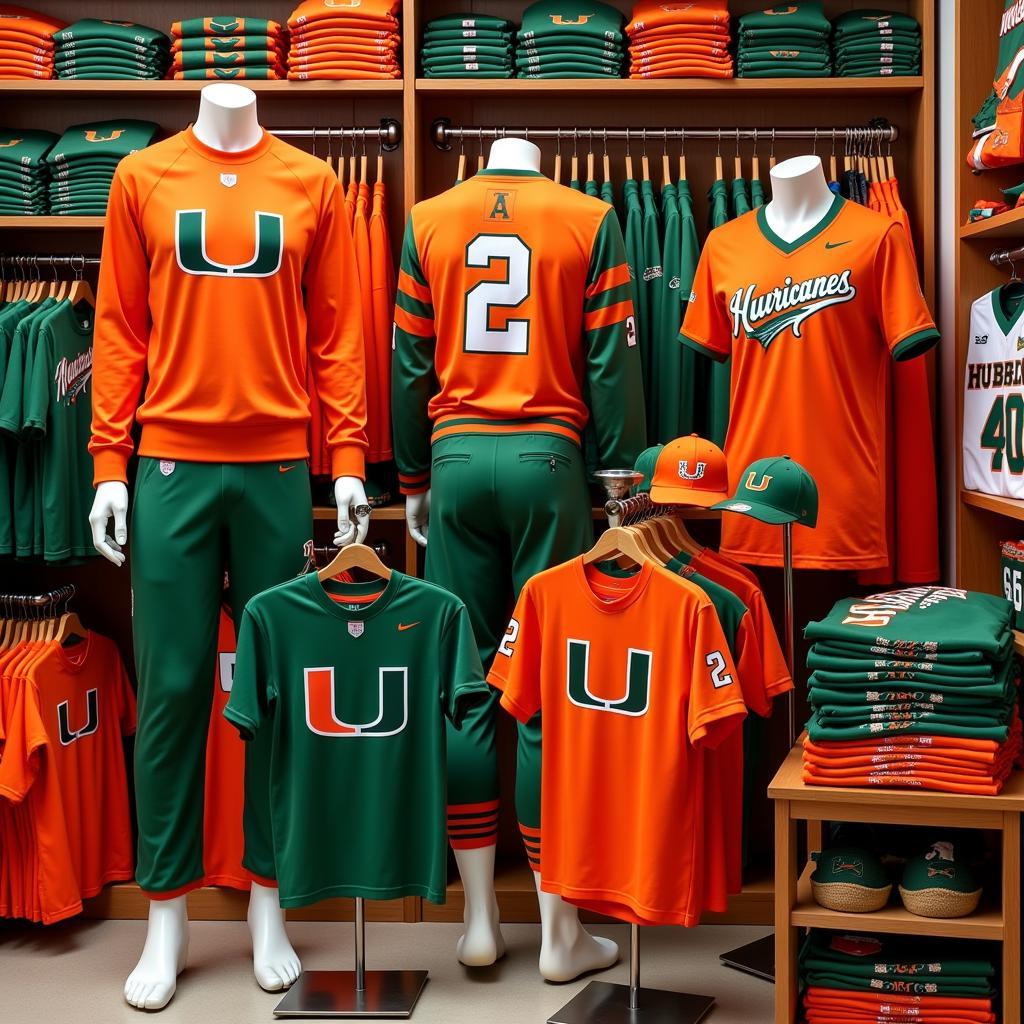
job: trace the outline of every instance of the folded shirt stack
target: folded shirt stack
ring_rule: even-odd
[[[1020,668],[1013,650],[1012,605],[1002,597],[942,587],[919,587],[839,601],[824,620],[809,623],[804,634],[814,642],[806,661],[810,670],[808,698],[812,708],[803,751],[803,778],[809,784],[840,786],[891,786],[990,795],[998,794],[1021,752],[1021,724],[1017,709]]]
[[[173,22],[171,53],[173,79],[220,79],[227,80],[250,79],[276,80],[286,78],[287,47],[281,25],[277,22],[259,18],[227,16],[210,16]]]
[[[111,183],[118,163],[126,156],[151,144],[158,130],[158,125],[147,121],[127,119],[114,120],[77,125],[67,129],[47,156],[51,180],[49,184],[50,212],[55,215],[100,216],[105,214]]]
[[[64,28],[67,23],[30,9],[0,3],[0,80],[29,79],[50,79],[54,77],[54,32]]]
[[[737,54],[737,76],[745,78],[829,77],[832,71],[830,44],[831,24],[825,16],[822,3],[817,0],[804,0],[804,2],[778,5],[746,14],[739,18],[739,36]]]
[[[919,22],[908,14],[871,9],[849,11],[837,18],[833,26],[833,46],[836,76],[847,77],[913,76],[921,74],[921,39]]]
[[[630,40],[630,78],[681,78],[685,77],[732,78],[734,73],[734,63],[730,52],[729,15],[726,0],[697,0],[693,3],[675,5],[659,3],[655,0],[641,0],[633,7],[632,20],[625,28]]]
[[[623,15],[616,9],[602,2],[584,3],[579,0],[539,0],[524,10],[522,26],[517,34],[516,63],[518,78],[545,79],[620,78],[626,53]]]
[[[806,1024],[874,1024],[913,1020],[925,1024],[995,1024],[995,965],[987,948],[973,941],[850,934],[811,930],[800,951],[799,967]]]
[[[484,78],[501,79],[514,77],[514,56],[513,37],[515,29],[511,22],[496,16],[458,13],[442,16],[429,22],[424,33],[422,48],[422,65],[425,78]]]
[[[8,216],[45,215],[49,210],[47,186],[49,181],[49,170],[45,157],[59,139],[56,134],[40,130],[23,129],[15,131],[0,129],[0,215]]]
[[[304,0],[289,17],[290,43],[287,74],[289,79],[377,80],[396,79],[402,77],[397,55],[400,45],[398,13],[401,0],[353,0],[344,7],[337,6],[335,0]]]
[[[82,19],[54,33],[56,47],[54,62],[56,77],[64,79],[163,79],[170,65],[170,39],[161,31],[137,23]]]

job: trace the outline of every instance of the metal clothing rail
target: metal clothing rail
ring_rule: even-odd
[[[1024,247],[1008,250],[1000,250],[992,253],[989,258],[991,263],[996,266],[1004,264],[1014,264],[1019,261],[1024,260]]]
[[[554,127],[540,128],[516,127],[453,126],[448,118],[438,118],[432,125],[431,135],[434,146],[443,151],[451,150],[453,141],[517,138],[532,140],[565,140],[603,143],[614,139],[640,143],[677,141],[683,143],[694,140],[711,140],[719,143],[762,142],[766,143],[796,140],[844,142],[850,147],[895,142],[899,136],[899,130],[884,118],[877,118],[865,126],[821,128],[657,128]]]
[[[4,270],[20,271],[30,268],[34,270],[53,269],[66,267],[77,271],[81,271],[90,266],[100,266],[100,257],[77,255],[64,255],[42,254],[0,254],[0,267]]]
[[[393,118],[383,118],[377,127],[353,127],[347,128],[325,127],[297,128],[268,128],[267,130],[276,137],[284,139],[309,139],[315,143],[321,139],[327,142],[336,140],[345,141],[377,142],[385,152],[391,152],[397,149],[401,142],[401,124]]]

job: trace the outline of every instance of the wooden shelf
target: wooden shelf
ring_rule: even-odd
[[[1024,207],[1017,208],[987,219],[963,225],[959,230],[959,238],[964,239],[978,239],[1017,238],[1024,237]]]
[[[120,98],[195,94],[211,82],[204,80],[187,81],[165,80],[63,80],[19,81],[9,80],[0,82],[0,96],[30,96],[34,99],[49,96],[56,98],[115,94]],[[399,79],[378,81],[271,81],[245,80],[239,83],[260,94],[333,93],[354,93],[363,95],[398,94],[403,93],[403,81]]]
[[[975,913],[966,917],[953,919],[938,919],[921,917],[910,913],[901,905],[895,884],[893,888],[893,902],[881,910],[869,913],[845,913],[829,910],[814,902],[810,879],[814,865],[808,864],[798,881],[797,902],[791,913],[791,921],[794,926],[853,931],[857,933],[875,933],[929,936],[983,940],[1002,940],[1004,931],[1001,910],[983,905]]]
[[[963,489],[960,491],[962,503],[1017,520],[1024,520],[1024,500],[1014,499],[991,495],[980,492]]]
[[[41,230],[103,229],[104,218],[99,216],[5,216],[0,218],[0,230]]]
[[[524,93],[555,93],[616,95],[648,93],[727,96],[770,93],[775,95],[798,94],[866,95],[877,96],[916,93],[924,88],[924,78],[917,76],[898,78],[744,79],[557,79],[415,79],[415,91],[424,93],[461,94],[471,93],[513,95]]]

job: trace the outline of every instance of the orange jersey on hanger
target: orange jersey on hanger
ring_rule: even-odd
[[[386,195],[384,182],[376,182],[373,187],[372,207],[369,219],[369,236],[372,290],[372,301],[374,344],[376,348],[376,377],[367,379],[368,409],[376,410],[375,415],[368,415],[368,431],[370,447],[368,457],[370,461],[387,461],[393,457],[391,434],[391,339],[395,294],[395,266],[387,226]]]
[[[542,710],[543,741],[547,752],[542,765],[542,888],[583,907],[636,923],[696,925],[703,905],[704,817],[721,811],[704,802],[704,748],[713,748],[734,730],[747,713],[730,653],[711,600],[698,588],[648,561],[617,597],[602,596],[590,581],[602,575],[579,557],[533,577],[524,587],[487,679],[502,692],[501,705],[523,723]]]
[[[265,134],[258,144],[245,152],[225,153],[206,147],[189,129],[124,159],[117,168],[108,205],[99,283],[94,348],[92,452],[96,481],[123,480],[132,447],[132,419],[142,424],[140,455],[206,462],[262,462],[306,457],[310,405],[306,388],[308,363],[327,422],[333,475],[362,476],[366,445],[363,341],[355,256],[336,178],[325,162]],[[135,412],[145,378],[145,397]]]
[[[725,446],[734,490],[747,466],[763,457],[786,455],[803,465],[816,481],[821,499],[817,528],[793,530],[794,567],[824,569],[869,569],[887,565],[886,508],[889,467],[886,439],[891,360],[918,355],[939,337],[922,293],[904,230],[880,215],[836,196],[821,222],[790,244],[772,232],[763,207],[711,231],[699,261],[680,338],[701,352],[721,361],[731,356],[730,421]],[[783,531],[742,515],[726,515],[723,522],[722,551],[744,563],[781,565]]]

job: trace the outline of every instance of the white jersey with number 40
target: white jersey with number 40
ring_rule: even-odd
[[[972,307],[966,365],[963,428],[963,473],[965,488],[1001,496],[1024,499],[1024,303],[1011,315],[1006,314],[1000,299],[1000,289],[977,298]]]

